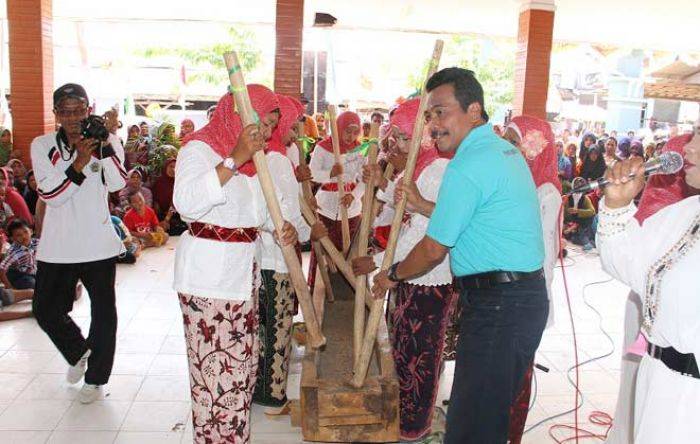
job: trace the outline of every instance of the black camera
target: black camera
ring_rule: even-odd
[[[105,125],[105,121],[103,117],[96,115],[89,115],[87,118],[81,121],[81,133],[83,137],[97,140],[101,142],[104,142],[108,140],[110,134]]]

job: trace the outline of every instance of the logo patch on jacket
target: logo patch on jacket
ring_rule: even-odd
[[[56,147],[52,147],[48,154],[49,159],[53,165],[57,165],[56,164],[61,157],[60,153]]]

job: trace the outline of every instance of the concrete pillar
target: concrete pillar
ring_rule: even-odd
[[[14,147],[21,151],[23,160],[28,165],[30,158],[30,142],[37,136],[53,130],[56,124],[52,110],[53,77],[52,0],[7,0],[7,7],[9,30],[10,96],[10,106],[12,115]]]
[[[553,36],[554,14],[555,9],[554,0],[522,0],[521,5],[521,12],[519,18],[515,72],[515,90],[513,108],[513,115],[528,115],[541,118],[546,118],[546,107],[549,84],[550,62]]]
[[[302,41],[304,10],[304,0],[277,0],[276,11],[276,45],[274,79],[274,88],[276,92],[297,98],[300,96],[302,80]]]

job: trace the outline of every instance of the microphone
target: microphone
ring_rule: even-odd
[[[683,158],[678,152],[669,151],[658,156],[644,163],[644,172],[646,176],[657,174],[674,174],[678,172],[683,168],[684,162]],[[574,188],[566,195],[570,195],[578,193],[586,193],[604,187],[610,183],[606,178],[603,177]],[[634,178],[635,174],[630,174],[627,178]]]

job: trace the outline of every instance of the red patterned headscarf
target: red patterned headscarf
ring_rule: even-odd
[[[222,158],[228,156],[232,148],[236,146],[239,137],[242,131],[243,127],[240,117],[235,111],[233,95],[227,92],[219,101],[212,117],[208,124],[199,130],[188,135],[183,142],[187,143],[192,140],[199,140],[209,145]],[[280,107],[279,103],[274,93],[265,86],[250,83],[247,88],[251,103],[254,110],[261,119],[266,115]],[[237,169],[241,173],[251,176],[256,174],[253,162],[250,161]]]
[[[690,196],[690,189],[685,180],[685,172],[682,168],[678,173],[669,175],[655,175],[650,178],[643,192],[635,217],[641,224],[646,219],[665,207],[676,203]],[[686,144],[693,138],[693,134],[686,134],[672,138],[668,141],[661,152],[668,152],[672,151],[683,155],[683,150]]]
[[[305,114],[305,110],[306,110],[305,106],[297,99],[293,97],[287,96],[286,97],[292,101],[297,109],[299,115],[301,116]]]
[[[555,144],[553,133],[549,124],[545,121],[541,119],[529,116],[516,116],[510,122],[508,127],[514,130],[520,137],[520,148],[524,155],[531,172],[537,188],[546,183],[552,183],[561,193],[562,189],[558,174],[558,156]]]
[[[357,141],[347,144],[343,142],[343,135],[346,128],[352,125],[356,125],[359,129],[361,126],[361,122],[359,116],[355,113],[350,111],[346,111],[337,116],[337,128],[340,139],[339,143],[340,153],[343,154],[353,149],[358,145]],[[329,136],[317,144],[329,152],[333,152],[332,137]],[[330,122],[328,122],[329,126]]]
[[[393,112],[390,119],[390,124],[397,127],[404,134],[412,139],[420,103],[419,98],[414,98],[403,102]],[[433,161],[439,158],[447,158],[451,159],[455,153],[443,153],[438,150],[433,142],[427,137],[425,132],[421,136],[421,146],[412,180],[416,181],[425,168],[429,166]]]
[[[274,151],[286,155],[287,148],[282,141],[286,135],[293,127],[301,115],[299,109],[292,98],[280,94],[276,94],[280,107],[280,117],[279,122],[268,143],[268,151]]]

